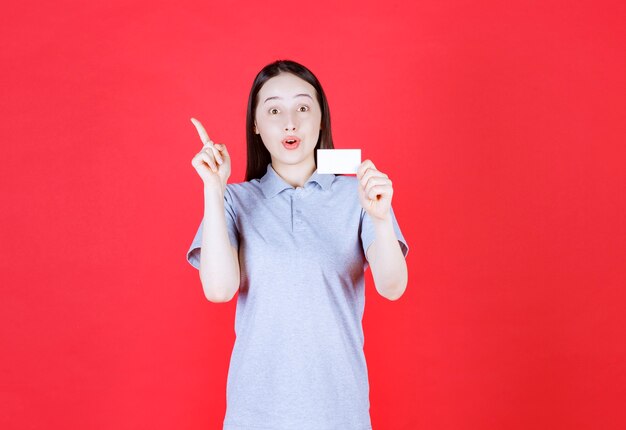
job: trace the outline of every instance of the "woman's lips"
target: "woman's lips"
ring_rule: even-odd
[[[282,140],[282,142],[283,146],[287,149],[295,149],[299,146],[300,142],[300,139],[295,136],[289,136]]]

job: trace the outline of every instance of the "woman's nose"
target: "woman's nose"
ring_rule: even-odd
[[[285,125],[285,130],[288,131],[295,131],[296,129],[296,125],[294,119],[292,115],[288,115],[287,117],[287,121]]]

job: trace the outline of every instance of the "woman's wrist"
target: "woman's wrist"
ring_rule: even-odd
[[[204,187],[204,191],[205,201],[208,200],[222,200],[224,197],[225,191],[225,187],[212,185],[205,185]]]
[[[374,216],[370,216],[372,223],[375,227],[380,226],[387,226],[392,225],[392,220],[391,213],[389,210],[384,217],[385,218],[379,218]]]

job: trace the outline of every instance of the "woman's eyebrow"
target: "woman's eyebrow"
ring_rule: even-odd
[[[270,100],[277,99],[281,99],[281,97],[275,96],[271,96],[273,97],[269,97],[263,102],[265,103]],[[293,97],[296,98],[300,96],[304,96],[309,97],[312,101],[312,97],[308,94],[304,93],[300,94],[298,94]]]

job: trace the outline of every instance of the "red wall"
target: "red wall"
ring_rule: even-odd
[[[626,316],[625,144],[626,140],[626,8],[621,1],[472,2],[449,0],[410,2],[180,2],[38,2],[2,6],[0,31],[2,96],[0,102],[2,145],[0,239],[0,427],[4,429],[219,429],[224,416],[227,368],[233,342],[235,301],[216,305],[205,300],[197,272],[184,259],[203,212],[202,183],[189,161],[202,146],[189,117],[200,118],[214,140],[228,145],[233,161],[232,182],[243,181],[245,166],[245,106],[253,77],[265,64],[283,57],[304,63],[318,75],[329,98],[337,148],[358,148],[394,181],[393,207],[410,246],[408,289],[400,301],[390,302],[378,295],[368,273],[364,323],[371,389],[371,413],[374,429],[614,429],[626,427]]]

